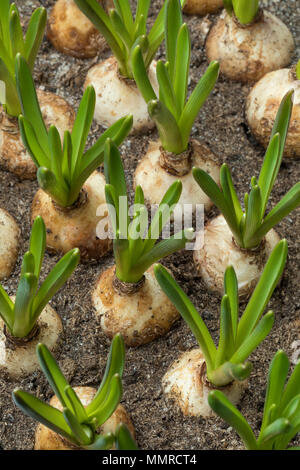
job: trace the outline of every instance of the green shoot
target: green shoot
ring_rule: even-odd
[[[236,430],[248,450],[285,450],[300,449],[287,446],[300,430],[300,363],[297,364],[289,380],[287,378],[290,364],[287,355],[282,351],[278,351],[275,355],[270,365],[263,417],[260,433],[257,439],[245,418],[225,396],[222,392],[217,390],[210,392],[208,399],[209,404],[214,411]]]
[[[169,220],[180,197],[182,189],[182,184],[179,180],[172,184],[164,196],[154,216],[148,230],[148,211],[144,204],[144,196],[142,188],[138,186],[135,191],[134,212],[132,220],[130,218],[125,176],[119,151],[114,143],[108,139],[105,146],[104,168],[107,183],[105,189],[106,198],[114,237],[113,245],[116,267],[116,275],[119,280],[130,283],[136,283],[141,280],[146,270],[157,261],[173,253],[184,248],[187,241],[193,237],[193,229],[184,230],[156,244],[163,228]]]
[[[137,5],[134,17],[131,6],[129,0],[114,0],[114,8],[107,14],[102,6],[95,0],[74,0],[79,9],[85,14],[105,38],[119,64],[119,71],[124,77],[132,79],[133,75],[131,67],[131,56],[134,49],[138,44],[141,48],[142,52],[145,61],[146,69],[149,67],[164,37],[164,20],[165,4],[161,9],[149,33],[147,33],[147,21],[151,0],[137,0]],[[181,0],[181,5],[184,5],[185,0]]]
[[[0,316],[13,337],[22,338],[28,336],[33,329],[41,313],[51,299],[64,284],[71,275],[79,262],[80,256],[79,250],[76,248],[68,252],[53,268],[39,288],[38,284],[40,273],[45,251],[46,237],[46,229],[42,218],[39,215],[34,221],[31,233],[29,251],[26,252],[23,259],[20,279],[14,303],[0,284]]]
[[[274,314],[271,310],[261,318],[265,309],[282,274],[287,259],[287,240],[282,240],[276,246],[270,256],[259,281],[242,316],[238,318],[239,307],[238,298],[238,287],[236,275],[233,267],[227,267],[224,278],[224,295],[221,302],[219,343],[217,348],[203,320],[189,299],[166,269],[159,265],[155,265],[155,276],[162,289],[173,303],[191,329],[197,340],[205,358],[208,379],[214,386],[219,387],[227,385],[234,380],[242,381],[249,376],[252,366],[250,362],[245,362],[251,354],[265,338],[269,333],[274,323]]]
[[[47,13],[45,8],[41,7],[36,9],[32,15],[28,26],[26,36],[23,35],[19,12],[14,2],[10,4],[10,0],[1,0],[0,13],[0,79],[5,85],[5,98],[3,106],[7,114],[17,118],[21,111],[21,107],[17,93],[15,75],[15,58],[18,53],[22,54],[28,63],[30,70],[32,71],[39,48],[42,41],[47,19]]]
[[[61,404],[63,408],[62,412],[28,393],[19,389],[13,391],[13,399],[15,403],[25,414],[41,423],[60,435],[76,446],[89,450],[102,450],[109,449],[114,445],[116,437],[112,432],[104,435],[98,434],[98,430],[110,417],[114,412],[119,404],[122,396],[122,384],[121,380],[124,368],[125,354],[124,344],[121,335],[116,335],[112,342],[103,379],[94,398],[87,407],[83,406],[74,389],[70,386],[52,355],[45,345],[41,344],[37,345],[37,353],[40,365],[50,385]],[[123,426],[118,432],[119,440],[123,449],[128,445],[132,446],[136,443]]]
[[[40,109],[31,73],[26,61],[18,54],[16,61],[16,73],[17,85],[21,103],[23,115],[19,115],[19,123],[22,140],[38,169],[37,176],[40,187],[51,196],[53,200],[63,207],[71,206],[78,198],[82,187],[87,179],[103,161],[104,144],[107,138],[111,138],[119,146],[131,130],[132,124],[132,117],[128,116],[121,119],[105,131],[92,147],[85,151],[86,143],[92,122],[95,108],[95,92],[93,87],[87,87],[80,104],[72,132],[65,131],[62,145],[58,129],[54,125],[47,131]]]
[[[233,11],[235,15],[239,22],[244,25],[251,24],[255,19],[259,11],[260,4],[259,0],[223,0],[224,6],[227,11],[231,16]]]
[[[300,60],[299,60],[296,66],[296,75],[298,80],[300,80]]]
[[[138,450],[136,443],[126,425],[122,424],[118,426],[116,433],[116,449],[119,450]]]
[[[199,168],[193,168],[193,174],[194,178],[201,188],[221,211],[237,243],[241,248],[250,249],[258,247],[265,236],[269,231],[300,204],[300,182],[296,183],[273,209],[266,216],[265,213],[269,198],[277,177],[281,163],[293,105],[293,90],[282,99],[273,128],[271,138],[258,179],[252,176],[250,194],[246,193],[244,198],[245,210],[243,211],[233,184],[228,166],[223,163],[220,172],[221,189],[207,173]]]
[[[156,94],[147,75],[147,67],[143,55],[143,51],[141,45],[136,45],[132,54],[132,69],[136,83],[147,104],[150,116],[155,121],[163,148],[171,153],[180,154],[187,150],[192,127],[201,108],[211,92],[218,78],[219,66],[218,62],[212,62],[196,86],[188,100],[187,100],[191,47],[190,35],[187,26],[183,21],[179,0],[166,0],[165,23],[166,64],[162,60],[158,60],[156,72],[159,86],[159,98]]]

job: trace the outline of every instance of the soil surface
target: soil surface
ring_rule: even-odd
[[[243,445],[234,431],[219,418],[203,419],[185,417],[166,400],[161,390],[161,380],[168,367],[182,352],[197,346],[196,341],[188,327],[180,319],[167,336],[137,349],[128,349],[124,377],[124,393],[122,401],[131,415],[136,431],[139,448],[151,449],[242,449]],[[111,255],[97,263],[80,265],[70,280],[50,303],[62,317],[65,333],[64,341],[58,356],[60,365],[73,386],[98,386],[103,373],[110,344],[96,322],[91,301],[91,289],[101,272],[114,263]],[[251,357],[253,368],[248,388],[240,404],[240,408],[256,433],[259,429],[263,407],[268,367],[271,359],[280,347],[296,362],[300,351],[299,331],[300,327],[300,276],[299,272],[300,250],[300,212],[298,208],[277,227],[279,235],[288,239],[289,258],[280,289],[276,290],[269,306],[276,313],[276,322],[269,336]],[[211,148],[220,163],[228,162],[240,195],[248,191],[251,175],[258,175],[265,151],[250,134],[244,115],[244,105],[250,87],[228,81],[221,76],[215,88],[200,114],[193,129],[193,137],[199,138]],[[3,449],[33,449],[36,424],[15,407],[11,398],[11,391],[18,386],[47,401],[53,394],[42,372],[38,372],[18,381],[0,379],[0,444]],[[63,96],[76,108],[82,95],[82,87],[88,69],[102,57],[89,60],[74,59],[57,52],[45,38],[35,68],[36,83],[45,89]],[[0,171],[0,205],[16,218],[22,229],[22,235],[18,262],[11,276],[2,283],[9,294],[14,294],[18,281],[22,257],[27,248],[30,231],[30,209],[33,197],[38,187],[37,182],[23,181],[4,171]],[[177,280],[195,304],[217,341],[220,299],[208,292],[195,270],[191,252],[182,252],[166,259],[164,263],[171,268]],[[190,87],[194,86],[207,67],[204,47],[207,28],[217,19],[212,15],[206,18],[185,17],[191,31],[193,48]],[[299,29],[300,7],[298,0],[285,0],[284,2],[268,1],[268,8],[284,21],[293,33],[297,46],[294,62],[300,55],[300,38]],[[157,137],[154,132],[143,136],[130,137],[121,148],[128,181],[128,187],[132,187],[132,175],[150,140]],[[283,162],[271,199],[271,205],[277,202],[291,186],[300,180],[300,162],[288,160]],[[54,0],[16,0],[26,24],[33,9],[42,4],[50,10]],[[45,276],[60,257],[46,254],[42,271]],[[155,17],[161,2],[157,0],[151,2],[151,18]],[[91,141],[99,136],[102,129],[94,124]],[[209,217],[213,217],[218,212],[213,210]]]

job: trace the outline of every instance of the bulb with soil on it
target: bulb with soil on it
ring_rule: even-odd
[[[266,148],[268,144],[278,109],[283,98],[290,90],[294,90],[293,108],[283,156],[289,158],[300,158],[300,80],[297,76],[295,66],[290,69],[286,68],[268,73],[255,84],[248,96],[246,104],[246,117],[251,130],[259,142]]]
[[[0,167],[16,175],[20,178],[34,180],[36,177],[37,168],[31,157],[24,146],[21,137],[17,118],[7,115],[2,108],[0,114]],[[62,139],[65,129],[71,130],[75,119],[75,114],[73,109],[62,97],[58,96],[53,93],[44,91],[39,89],[37,92],[38,99],[45,123],[49,127],[54,124],[59,131]]]
[[[208,380],[206,374],[206,364],[201,349],[194,349],[185,352],[175,361],[171,365],[162,380],[163,390],[165,394],[182,412],[184,416],[191,416],[209,418],[215,414],[210,407],[207,400],[209,392],[216,388]],[[238,404],[248,384],[248,380],[242,381],[235,381],[223,387],[218,387],[228,398],[233,404]]]
[[[99,124],[106,128],[112,125],[119,119],[129,114],[133,114],[133,124],[131,133],[141,133],[154,128],[155,124],[149,116],[147,106],[133,79],[124,77],[119,70],[118,62],[115,57],[111,57],[92,67],[88,72],[85,83],[85,88],[90,85],[94,87],[96,94],[95,119]],[[154,60],[150,65],[149,70],[149,78],[155,91],[158,91],[158,85],[156,75],[156,64]]]
[[[90,21],[79,9],[76,5],[73,0],[57,0],[49,16],[47,31],[47,36],[50,41],[57,50],[64,53],[81,59],[94,57],[99,54],[103,53],[108,47],[104,38],[98,31]],[[99,0],[99,3],[107,9],[113,7],[113,0]]]
[[[42,424],[39,423],[36,429],[34,450],[75,450],[79,448],[65,438],[50,429]],[[119,404],[115,411],[105,423],[99,428],[99,434],[115,433],[116,429],[122,423],[127,426],[133,437],[135,436],[135,431],[133,425],[127,412],[123,406]],[[97,391],[95,388],[89,387],[80,387],[82,386],[73,388],[84,407],[88,406],[94,398]],[[55,408],[61,411],[63,410],[62,405],[55,394],[51,399],[49,404]]]
[[[121,334],[127,346],[136,347],[148,343],[161,336],[165,335],[180,316],[173,304],[163,292],[155,278],[152,266],[146,271],[143,278],[138,283],[129,283],[120,281],[116,276],[114,265],[101,274],[96,284],[92,295],[92,299],[96,315],[99,319],[102,329],[107,336],[111,339],[117,333]]]
[[[217,22],[211,30],[207,38],[206,45],[206,53],[209,60],[217,60],[220,64],[220,69],[223,74],[230,79],[245,82],[256,82],[267,73],[284,67],[290,64],[295,47],[293,37],[286,25],[278,18],[266,10],[260,10],[254,20],[249,24],[240,24],[233,12],[231,16],[224,8]]]
[[[81,261],[98,260],[112,249],[112,242],[110,238],[97,238],[97,225],[104,219],[106,220],[108,213],[104,209],[98,217],[98,207],[106,207],[105,194],[104,195],[105,179],[101,172],[95,171],[87,180],[83,186],[78,199],[71,207],[64,208],[60,206],[51,199],[50,195],[41,189],[38,190],[33,199],[31,216],[32,221],[39,215],[43,217],[46,226],[47,234],[46,242],[48,250],[57,253],[67,253],[70,249],[79,248],[80,251]]]
[[[60,317],[54,309],[48,304],[43,310],[31,332],[24,338],[19,338],[12,335],[0,317],[0,372],[5,376],[16,378],[30,374],[39,369],[39,362],[36,353],[36,347],[41,341],[48,347],[51,352],[55,352],[58,348],[63,335],[63,327]],[[11,296],[11,300],[15,300],[15,296]]]
[[[260,277],[266,262],[272,251],[279,241],[281,239],[274,229],[270,230],[257,249],[247,250],[240,248],[235,241],[231,231],[227,224],[223,215],[220,215],[207,223],[204,230],[204,243],[200,250],[194,250],[194,260],[196,268],[208,288],[212,291],[222,295],[224,294],[224,274],[227,266],[233,266],[238,280],[238,289],[240,298],[247,299],[255,287]],[[203,233],[197,235],[202,241]]]
[[[147,153],[141,160],[136,169],[134,183],[136,188],[139,184],[143,189],[146,201],[151,205],[159,204],[170,185],[179,179],[182,183],[182,193],[178,204],[182,205],[187,204],[191,204],[194,212],[197,204],[204,205],[205,211],[209,211],[213,204],[195,181],[192,174],[192,167],[197,166],[209,173],[216,183],[219,184],[219,167],[216,161],[216,157],[206,145],[194,139],[191,140],[187,151],[177,155],[173,153],[165,151],[162,147],[160,141],[150,143]]]
[[[19,249],[20,229],[14,218],[4,209],[0,208],[0,237],[1,241],[0,248],[0,280],[9,277],[16,263]]]

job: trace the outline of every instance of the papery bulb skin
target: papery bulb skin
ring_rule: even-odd
[[[246,117],[251,130],[259,142],[266,148],[268,146],[274,122],[283,97],[292,90],[294,90],[293,106],[290,123],[284,150],[284,157],[291,158],[300,158],[300,80],[297,78],[295,70],[285,68],[267,74],[256,83],[248,96],[246,104]]]
[[[28,179],[32,180],[36,179],[37,167],[29,154],[23,144],[19,129],[18,120],[15,118],[11,118],[5,114],[2,109],[0,113],[0,167],[16,175],[21,179]],[[75,114],[73,109],[69,103],[61,97],[52,93],[37,89],[37,95],[44,121],[48,129],[52,125],[56,125],[62,140],[65,130],[72,131],[75,118]]]
[[[210,391],[217,388],[208,382],[206,375],[206,366],[204,357],[202,353],[201,349],[192,349],[194,350],[184,352],[177,360],[172,363],[162,380],[163,391],[168,398],[174,405],[180,409],[184,416],[190,416],[208,418],[215,414],[210,407],[207,399]],[[233,404],[238,404],[247,386],[247,381],[239,382],[234,380],[232,383],[220,388]]]
[[[109,227],[108,211],[106,209],[105,192],[104,194],[105,183],[105,179],[103,175],[96,170],[86,181],[81,194],[82,200],[81,199],[70,208],[63,208],[54,203],[49,195],[41,189],[36,193],[32,204],[32,223],[39,214],[45,222],[47,235],[46,238],[47,247],[50,252],[65,253],[74,248],[79,248],[81,258],[81,262],[99,259],[110,251],[112,247],[112,240],[108,237],[102,239],[97,236],[97,229],[98,223],[107,220],[107,227]],[[101,214],[97,212],[99,207],[103,208]]]
[[[41,313],[33,330],[33,334],[28,336],[25,340],[15,338],[9,335],[2,319],[0,317],[0,373],[9,377],[16,378],[28,375],[39,369],[39,363],[36,351],[36,346],[40,343],[44,343],[53,354],[60,346],[63,335],[63,327],[60,317],[54,309],[48,304]]]
[[[220,64],[220,70],[228,79],[244,82],[256,82],[268,72],[282,68],[290,64],[295,47],[294,41],[291,33],[284,23],[272,14],[264,10],[261,18],[253,22],[250,26],[242,27],[236,20],[234,15],[230,15],[224,10],[208,35],[206,43],[206,53],[209,61],[217,60]]]
[[[133,125],[131,133],[136,134],[141,133],[154,128],[155,125],[149,116],[147,105],[145,101],[133,80],[125,78],[120,75],[117,61],[113,56],[96,65],[90,69],[87,75],[85,83],[85,87],[92,85],[95,89],[96,94],[95,119],[103,127],[108,128],[121,118],[130,114],[133,114]],[[156,77],[156,63],[153,61],[149,68],[149,79],[158,97],[158,85]]]
[[[150,205],[159,204],[167,190],[176,180],[180,179],[182,183],[182,192],[178,204],[192,204],[194,212],[197,205],[204,205],[205,211],[209,211],[213,204],[212,202],[195,181],[192,174],[192,167],[199,167],[208,173],[214,180],[219,185],[219,174],[220,170],[216,157],[205,144],[192,139],[191,144],[191,154],[190,167],[188,173],[183,176],[172,174],[160,165],[161,156],[163,151],[160,141],[150,142],[146,155],[141,160],[136,169],[134,182],[135,186],[140,185],[144,191],[145,199]]]
[[[73,0],[57,0],[50,14],[47,29],[47,37],[56,49],[61,52],[74,57],[83,59],[88,58],[92,58],[108,49],[108,46],[104,38],[87,17],[82,13]],[[113,0],[100,0],[101,6],[113,8]]]
[[[111,339],[115,334],[120,333],[126,345],[136,347],[148,343],[161,336],[165,335],[180,316],[175,307],[163,292],[160,287],[154,275],[153,266],[145,272],[145,280],[141,288],[136,292],[128,295],[116,291],[113,285],[115,274],[115,266],[113,266],[101,274],[96,284],[92,297],[96,315],[99,319],[103,331]]]
[[[204,232],[204,243],[202,249],[194,251],[194,262],[199,273],[207,287],[212,291],[218,293],[222,296],[224,293],[224,274],[228,266],[233,266],[237,276],[239,294],[240,298],[246,299],[250,296],[256,285],[261,275],[267,260],[280,239],[279,235],[272,229],[266,236],[259,248],[254,250],[242,250],[234,241],[232,233],[229,228],[224,217],[220,215],[206,224]]]

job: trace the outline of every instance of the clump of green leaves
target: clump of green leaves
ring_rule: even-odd
[[[87,407],[83,406],[75,391],[69,384],[52,355],[45,345],[41,344],[37,345],[37,353],[40,365],[50,385],[61,404],[63,408],[62,412],[28,393],[19,389],[13,390],[13,399],[16,405],[26,414],[62,436],[78,447],[90,450],[102,450],[111,448],[117,440],[117,446],[120,450],[129,449],[136,449],[136,444],[125,425],[121,424],[115,434],[111,433],[103,435],[98,434],[99,427],[105,423],[114,412],[119,404],[122,396],[122,384],[121,380],[124,368],[125,354],[124,345],[121,335],[116,335],[112,342],[103,379],[93,400]]]
[[[114,8],[107,14],[102,6],[95,0],[74,0],[76,4],[102,34],[106,40],[118,62],[120,72],[124,77],[133,78],[131,63],[131,56],[134,49],[137,45],[140,45],[147,70],[150,65],[164,37],[164,18],[165,4],[161,9],[149,33],[147,33],[147,20],[151,0],[137,0],[136,12],[134,17],[129,0],[114,0]],[[184,0],[180,2],[184,5]]]
[[[72,132],[65,130],[63,144],[56,126],[51,126],[48,131],[42,116],[30,70],[25,60],[21,55],[17,55],[16,64],[16,73],[17,85],[21,103],[23,115],[19,115],[19,125],[23,142],[38,169],[37,176],[40,187],[51,196],[53,200],[63,207],[71,206],[78,198],[82,187],[86,180],[99,165],[103,163],[103,157],[104,145],[107,138],[111,138],[117,145],[121,144],[132,128],[132,117],[128,116],[119,120],[104,132],[92,147],[85,151],[86,144],[93,118],[96,98],[94,88],[90,86],[86,89],[80,104]]]
[[[244,201],[245,210],[243,211],[233,184],[228,166],[223,164],[220,171],[221,190],[208,173],[199,168],[193,168],[193,176],[201,188],[221,211],[237,243],[241,248],[250,249],[258,247],[265,236],[270,230],[300,204],[300,182],[296,183],[273,209],[266,216],[265,213],[271,192],[275,183],[280,168],[293,105],[292,100],[293,92],[289,92],[282,100],[273,128],[269,145],[266,152],[259,178],[251,177],[251,192],[245,194]]]
[[[231,426],[233,427],[240,436],[248,450],[286,450],[290,442],[300,430],[300,363],[295,367],[289,380],[287,378],[290,364],[287,355],[282,351],[278,351],[275,355],[270,365],[263,417],[259,436],[257,440],[249,424],[243,416],[221,391],[215,390],[211,392],[208,397],[208,401],[211,408]],[[290,447],[289,449],[300,450],[299,447]]]
[[[148,214],[144,199],[144,192],[138,185],[135,192],[134,211],[132,221],[129,215],[129,209],[125,175],[119,151],[113,142],[108,139],[105,148],[104,168],[107,183],[105,189],[106,196],[114,238],[113,247],[116,266],[116,275],[119,280],[130,283],[136,283],[141,280],[146,270],[157,261],[185,247],[186,242],[193,237],[193,229],[184,230],[166,239],[156,243],[164,226],[168,222],[181,195],[182,185],[181,181],[175,181],[170,187],[164,196],[152,220],[148,230]]]
[[[227,267],[224,278],[224,294],[221,304],[220,327],[219,343],[217,348],[204,322],[192,303],[166,269],[160,265],[155,266],[155,276],[162,289],[173,303],[191,329],[197,340],[205,358],[208,379],[214,386],[219,387],[227,385],[234,380],[243,380],[249,376],[252,368],[251,362],[245,362],[250,355],[265,338],[269,334],[274,322],[274,314],[271,310],[261,318],[265,308],[282,274],[287,259],[287,240],[282,240],[276,246],[270,256],[259,281],[242,316],[238,319],[239,313],[238,288],[236,275],[233,267]]]
[[[15,58],[18,52],[26,59],[31,70],[33,70],[36,57],[43,37],[47,19],[46,9],[42,7],[36,9],[32,15],[24,38],[19,13],[15,3],[10,4],[10,0],[1,0],[0,11],[0,80],[4,82],[5,86],[5,99],[3,105],[6,112],[11,116],[17,117],[21,113],[21,108],[16,88],[15,71]]]
[[[224,6],[228,13],[232,15],[233,11],[235,15],[241,24],[246,25],[252,23],[256,17],[259,11],[260,4],[259,0],[223,0]]]
[[[218,78],[219,66],[218,62],[212,62],[196,86],[188,100],[187,100],[191,47],[190,34],[187,26],[183,21],[179,0],[166,0],[165,23],[166,63],[161,60],[157,62],[156,74],[159,85],[159,97],[157,97],[148,77],[146,64],[143,55],[143,51],[141,45],[136,45],[132,54],[132,67],[135,80],[147,104],[150,116],[155,121],[163,148],[168,151],[179,154],[187,150],[193,124],[201,108],[211,92]]]
[[[42,218],[39,215],[34,221],[31,234],[29,250],[24,254],[21,270],[21,275],[14,303],[0,284],[0,315],[9,331],[12,336],[19,338],[23,338],[29,335],[36,323],[41,313],[51,299],[67,280],[71,275],[79,262],[80,256],[79,250],[76,248],[68,252],[55,266],[48,275],[39,288],[38,285],[40,273],[45,251],[46,237],[46,229]]]

